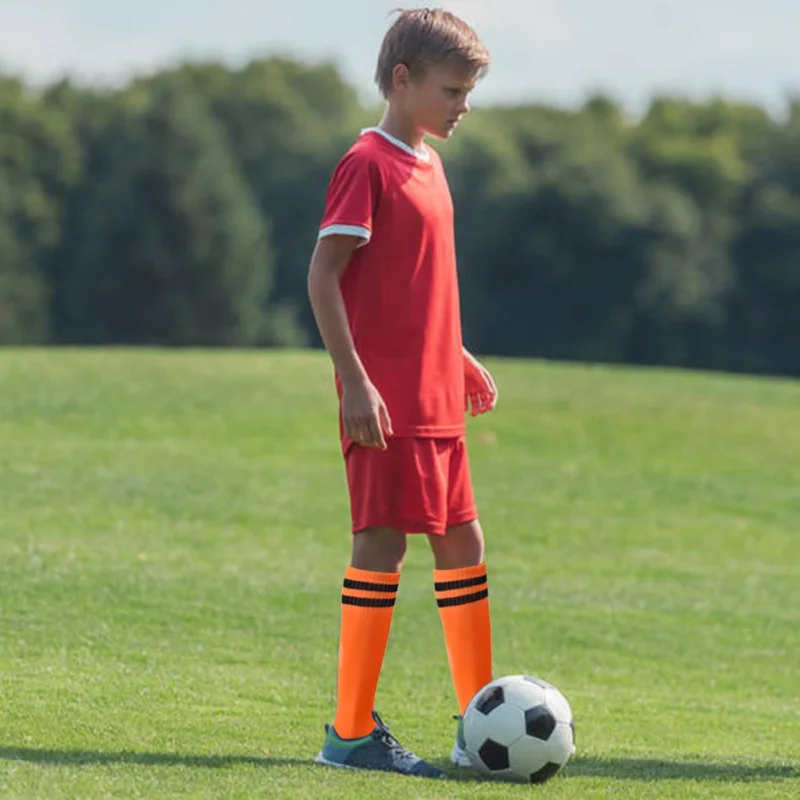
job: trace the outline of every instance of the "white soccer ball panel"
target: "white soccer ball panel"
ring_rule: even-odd
[[[506,702],[515,705],[523,711],[531,707],[535,707],[544,703],[546,694],[544,689],[539,685],[525,679],[524,676],[510,676],[502,680],[502,686]]]
[[[549,760],[563,766],[574,753],[575,749],[572,727],[568,723],[559,722],[547,742],[547,746],[549,751]]]
[[[468,708],[463,719],[463,731],[466,750],[474,753],[488,737],[490,739],[490,731],[488,718]]]
[[[554,685],[540,677],[527,674],[528,675],[521,676],[527,681],[532,682],[540,686],[541,688],[546,689]]]
[[[572,713],[568,702],[561,692],[555,686],[551,686],[546,689],[545,695],[547,704],[558,721],[568,724],[572,722]]]
[[[550,760],[550,752],[549,743],[526,736],[516,741],[509,749],[509,757],[510,769],[519,780],[529,780],[529,776],[543,768]]]
[[[525,733],[525,721],[523,712],[515,706],[504,703],[491,711],[487,716],[475,709],[468,709],[464,719],[464,734],[466,745],[468,751],[477,752],[488,738],[506,746],[510,745]]]

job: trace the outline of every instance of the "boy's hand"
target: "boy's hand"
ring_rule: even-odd
[[[464,348],[465,392],[466,409],[473,417],[495,409],[498,397],[498,390],[490,373]]]
[[[373,447],[383,450],[387,449],[385,435],[392,435],[393,431],[390,417],[381,395],[371,382],[358,380],[342,385],[342,415],[345,434],[350,440],[362,446]]]

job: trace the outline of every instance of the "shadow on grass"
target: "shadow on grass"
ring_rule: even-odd
[[[603,777],[621,780],[652,782],[672,780],[682,780],[702,782],[768,782],[800,778],[800,767],[784,763],[765,763],[757,764],[691,761],[675,761],[655,759],[577,757],[570,761],[565,769],[556,779],[566,776],[570,778],[585,777]],[[448,773],[448,777],[461,781],[472,782],[486,782],[494,779],[471,770],[455,770],[447,760],[431,762]]]
[[[313,763],[312,759],[288,758],[280,758],[238,755],[202,755],[166,753],[135,752],[131,751],[111,752],[84,750],[63,750],[10,747],[0,747],[0,760],[11,761],[22,761],[27,763],[70,766],[93,766],[109,764],[132,764],[148,766],[184,766],[214,769],[243,765],[266,768],[286,766],[306,766]]]
[[[564,772],[569,777],[606,777],[621,780],[655,781],[680,780],[719,782],[764,782],[800,778],[800,768],[796,765],[773,763],[754,764],[626,758],[577,757],[569,762]],[[124,751],[118,752],[83,750],[62,750],[13,747],[0,747],[0,761],[20,761],[35,764],[67,766],[91,766],[121,764],[131,764],[147,766],[185,766],[210,769],[226,768],[241,765],[260,767],[265,769],[288,766],[307,766],[313,763],[312,759],[235,755],[205,755]],[[443,769],[451,779],[470,782],[485,782],[493,779],[471,770],[456,770],[449,761],[443,759],[430,762]]]
[[[682,780],[722,782],[775,781],[800,777],[797,767],[784,763],[743,763],[704,761],[674,761],[658,759],[578,757],[568,764],[566,771],[571,776],[610,777],[625,780],[658,781],[667,780]]]

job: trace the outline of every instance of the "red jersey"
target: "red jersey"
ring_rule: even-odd
[[[456,437],[465,433],[464,367],[455,250],[452,200],[440,157],[429,147],[419,154],[402,142],[375,128],[365,130],[338,164],[331,179],[319,235],[346,234],[362,237],[364,243],[354,252],[340,283],[354,344],[369,377],[382,396],[392,420],[395,437]]]

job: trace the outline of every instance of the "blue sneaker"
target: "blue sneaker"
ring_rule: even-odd
[[[463,716],[457,715],[453,718],[459,721],[458,722],[456,741],[451,751],[450,757],[451,761],[455,766],[464,768],[473,767],[466,752],[466,746],[463,729]]]
[[[326,725],[326,738],[322,749],[315,760],[317,764],[349,769],[360,769],[395,772],[400,774],[439,779],[447,777],[444,772],[424,761],[403,747],[389,731],[375,711],[372,715],[377,727],[368,736],[356,739],[346,740],[339,737],[332,725]]]

